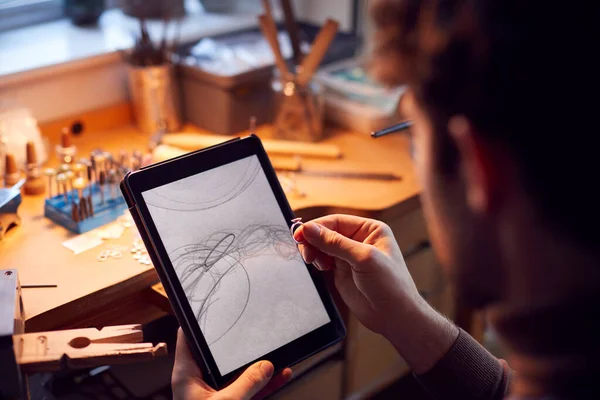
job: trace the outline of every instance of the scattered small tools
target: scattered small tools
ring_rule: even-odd
[[[44,208],[44,216],[74,232],[82,233],[115,220],[127,207],[123,198],[119,196],[118,184],[124,175],[130,170],[127,165],[123,165],[123,160],[132,160],[131,164],[138,168],[147,155],[139,151],[131,153],[121,151],[118,157],[100,149],[93,150],[88,158],[79,158],[78,162],[62,163],[56,170],[45,169],[42,175],[47,177],[49,188],[55,180],[58,188],[54,197],[50,188],[50,195],[46,200]]]

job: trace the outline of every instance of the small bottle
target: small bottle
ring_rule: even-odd
[[[21,177],[21,173],[17,167],[16,162],[13,155],[8,152],[5,157],[4,183],[6,187],[12,187],[20,181]]]
[[[33,142],[27,142],[26,147],[26,181],[24,187],[25,194],[30,195],[39,195],[45,193],[45,184],[40,169],[34,144]]]
[[[68,128],[63,128],[61,132],[61,143],[56,146],[56,150],[59,160],[64,164],[70,164],[74,162],[75,156],[77,152],[77,148],[71,143],[71,136]]]

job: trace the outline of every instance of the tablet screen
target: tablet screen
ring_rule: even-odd
[[[142,195],[184,291],[221,374],[226,374],[330,322],[330,319],[290,233],[289,229],[257,156],[255,155],[143,192]]]

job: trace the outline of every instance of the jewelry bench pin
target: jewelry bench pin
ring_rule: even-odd
[[[27,373],[31,372],[56,371],[65,368],[75,369],[122,363],[127,363],[153,359],[158,356],[163,356],[167,354],[166,343],[161,343],[155,346],[150,343],[143,343],[143,334],[141,325],[124,325],[107,327],[100,330],[93,328],[19,334],[13,336],[16,360],[22,372]]]

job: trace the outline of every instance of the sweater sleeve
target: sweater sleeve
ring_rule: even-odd
[[[504,398],[508,393],[509,382],[511,372],[506,362],[496,358],[462,329],[455,342],[446,355],[429,371],[415,377],[433,399],[472,399],[499,400]]]

